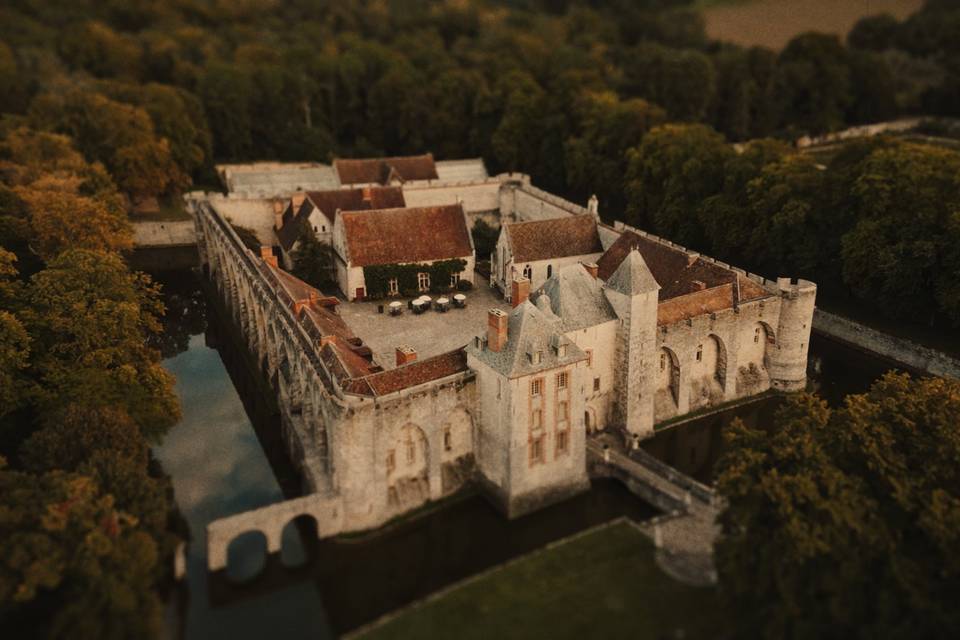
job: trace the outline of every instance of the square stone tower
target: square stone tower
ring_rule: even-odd
[[[624,426],[628,434],[644,438],[653,434],[654,422],[654,399],[656,388],[656,370],[654,364],[657,353],[657,322],[658,300],[660,287],[639,252],[633,248],[607,282],[603,291],[621,322],[617,332],[614,423]]]

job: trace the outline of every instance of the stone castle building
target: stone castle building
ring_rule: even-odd
[[[785,278],[769,281],[620,223],[610,226],[600,222],[595,198],[584,208],[539,191],[523,176],[511,175],[456,184],[419,185],[414,205],[404,184],[405,207],[344,211],[333,198],[309,195],[274,221],[274,244],[286,245],[283,229],[300,217],[302,229],[313,229],[313,216],[333,223],[331,242],[346,267],[340,298],[324,294],[288,274],[268,246],[259,256],[243,246],[214,199],[195,197],[190,203],[195,214],[202,262],[247,342],[251,354],[279,394],[285,441],[302,474],[306,490],[322,501],[328,520],[320,535],[375,527],[420,505],[474,483],[512,517],[587,489],[586,441],[590,433],[605,429],[633,442],[652,436],[656,425],[682,415],[773,390],[789,392],[803,389],[817,285]],[[467,298],[491,302],[437,317],[424,337],[416,319],[378,315],[374,303],[351,302],[363,285],[348,271],[364,261],[416,262],[449,256],[470,260],[466,274],[478,287]],[[473,246],[465,227],[473,214],[496,217],[502,229],[487,279],[473,274]],[[374,355],[393,330],[397,336],[393,361]],[[365,203],[370,197],[345,185],[344,201]],[[436,345],[452,342],[457,347],[437,352]],[[368,327],[366,337],[354,331],[359,324]],[[420,345],[403,342],[421,335]],[[390,166],[377,175],[393,176]]]

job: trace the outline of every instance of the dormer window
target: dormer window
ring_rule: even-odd
[[[540,364],[542,361],[542,351],[537,350],[530,353],[530,359],[533,364]]]
[[[565,344],[558,345],[557,352],[558,357],[562,358],[566,356],[567,348]]]

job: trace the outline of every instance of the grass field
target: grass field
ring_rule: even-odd
[[[889,13],[901,20],[917,10],[923,5],[923,0],[700,0],[699,4],[704,16],[708,35],[714,39],[728,41],[743,45],[760,45],[779,50],[795,35],[808,31],[816,31],[837,34],[844,37],[860,17],[881,13]]]
[[[497,640],[509,638],[539,639],[592,638],[641,640],[663,638],[715,638],[723,635],[723,619],[714,589],[692,588],[673,581],[655,565],[653,547],[648,538],[624,521],[532,554],[454,589],[405,612],[361,636],[364,640],[442,638]]]

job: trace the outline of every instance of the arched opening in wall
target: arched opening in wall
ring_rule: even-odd
[[[385,461],[388,489],[388,504],[405,509],[426,501],[429,497],[428,471],[429,467],[429,448],[424,432],[416,425],[409,423],[397,430],[394,440],[389,443]]]
[[[726,358],[723,345],[718,336],[711,334],[702,339],[695,347],[694,357],[690,364],[688,380],[689,381],[688,396],[690,410],[722,402],[724,394],[723,385]]]
[[[227,561],[226,576],[231,582],[242,583],[252,580],[260,574],[266,565],[267,557],[267,540],[265,534],[259,531],[247,531],[234,538],[229,544],[227,550]]]
[[[722,340],[716,334],[710,334],[709,339],[713,343],[715,354],[714,378],[720,386],[721,391],[726,391],[727,373],[727,352],[726,347]]]
[[[318,525],[316,520],[312,515],[304,514],[291,519],[284,527],[281,536],[281,561],[285,567],[297,567],[305,564],[314,557],[318,544]]]
[[[586,407],[584,414],[584,421],[586,433],[590,434],[598,430],[595,410],[590,407]]]
[[[679,404],[680,366],[679,360],[675,352],[667,347],[661,347],[655,367],[657,365],[657,385],[655,394],[654,405],[655,421],[661,421],[677,414]]]
[[[775,348],[776,337],[771,326],[762,321],[758,321],[745,327],[740,337],[740,346],[737,359],[738,365],[736,385],[737,395],[748,395],[762,391],[769,386],[769,376],[767,368],[770,351]]]

